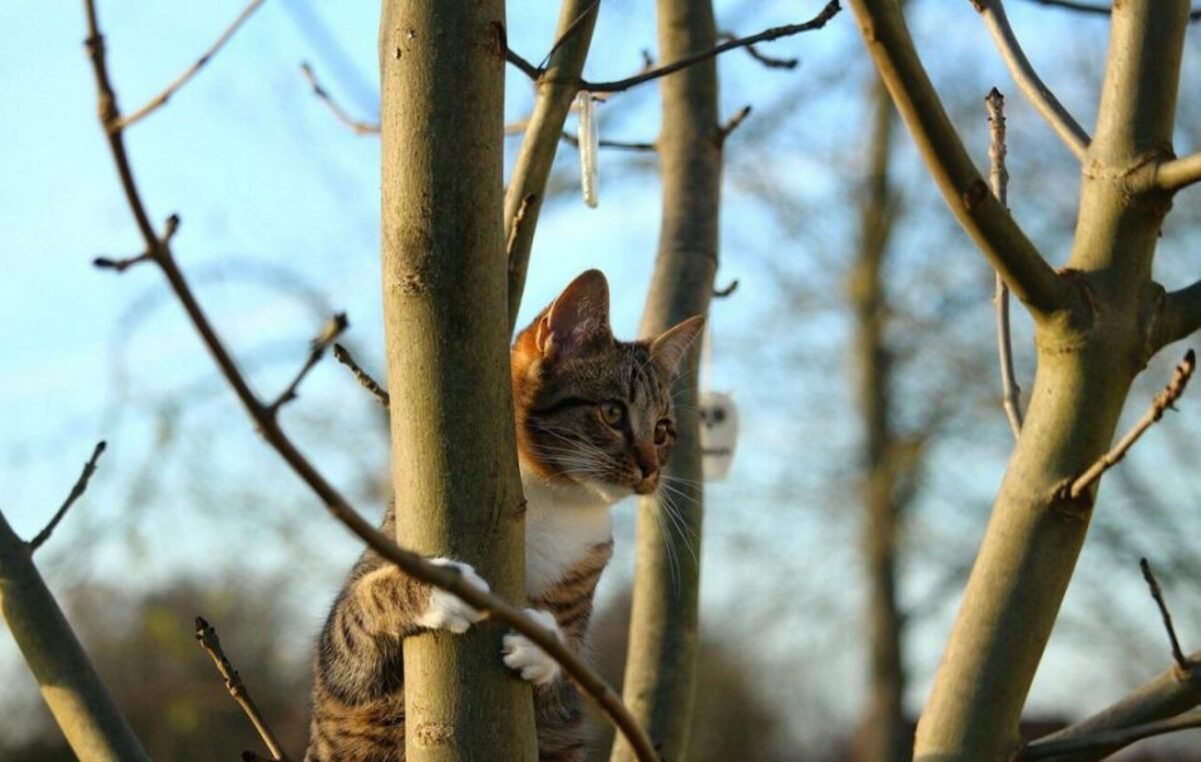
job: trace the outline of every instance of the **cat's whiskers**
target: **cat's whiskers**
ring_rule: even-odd
[[[687,525],[679,511],[679,507],[674,503],[674,498],[684,494],[670,488],[668,492],[660,492],[659,494],[662,511],[675,529],[674,533],[680,537],[693,560],[694,564],[699,564],[699,559],[695,547],[696,533]]]

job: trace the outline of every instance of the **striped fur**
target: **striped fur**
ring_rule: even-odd
[[[684,322],[652,341],[627,343],[614,340],[609,329],[607,283],[597,270],[582,274],[517,337],[512,354],[512,380],[516,411],[518,451],[527,503],[526,524],[527,597],[530,607],[552,613],[568,646],[579,653],[585,643],[596,587],[613,550],[608,508],[631,493],[645,494],[658,487],[659,471],[674,442],[670,385],[681,357],[701,327],[698,318]],[[329,615],[316,649],[312,720],[306,762],[401,762],[404,758],[404,707],[402,639],[418,631],[431,602],[431,588],[403,574],[369,549],[358,560]],[[580,699],[570,682],[560,678],[533,688],[541,762],[578,762],[583,756]],[[395,533],[391,507],[382,526],[385,534]]]

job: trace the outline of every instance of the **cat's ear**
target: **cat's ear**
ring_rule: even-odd
[[[674,376],[679,369],[680,364],[690,347],[700,334],[704,326],[705,317],[698,315],[689,318],[668,329],[653,340],[650,347],[651,360],[666,377]]]
[[[602,272],[594,269],[586,271],[574,279],[545,311],[535,328],[535,337],[538,349],[544,359],[551,360],[570,355],[598,344],[609,343],[613,341],[609,320],[609,293],[606,279]]]

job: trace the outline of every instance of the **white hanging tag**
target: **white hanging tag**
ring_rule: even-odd
[[[577,94],[576,103],[578,114],[579,136],[578,136],[581,165],[581,181],[583,200],[588,207],[595,208],[598,204],[598,179],[597,158],[599,147],[598,127],[594,102],[590,92],[581,89]]]
[[[739,421],[736,405],[730,394],[708,390],[708,386],[712,368],[712,344],[710,330],[707,322],[701,349],[699,408],[701,423],[700,437],[702,453],[702,474],[705,481],[711,482],[724,480],[731,469],[738,435]]]

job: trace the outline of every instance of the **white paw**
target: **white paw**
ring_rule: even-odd
[[[560,675],[561,667],[558,663],[527,637],[515,631],[512,631],[503,638],[503,662],[510,668],[519,673],[522,678],[537,685],[542,685],[553,681]],[[525,608],[526,615],[539,625],[552,632],[563,643],[564,638],[551,612]]]
[[[483,614],[452,594],[439,588],[431,588],[431,595],[428,609],[415,621],[419,626],[431,629],[444,629],[457,634],[465,633],[470,626],[483,618]],[[429,561],[437,565],[457,568],[465,582],[486,593],[490,590],[488,583],[478,575],[472,567],[468,564],[444,558],[434,558]]]

